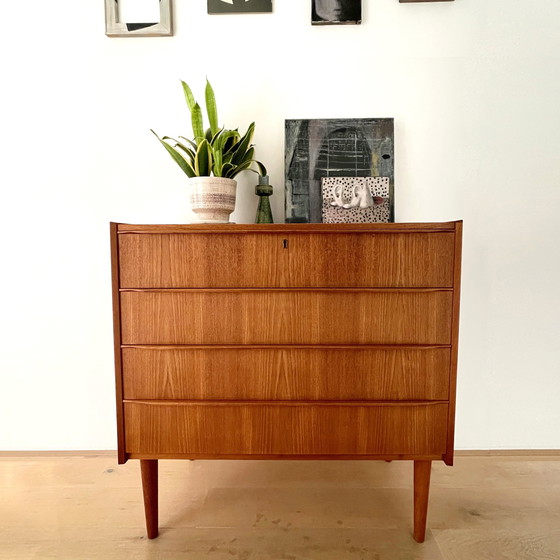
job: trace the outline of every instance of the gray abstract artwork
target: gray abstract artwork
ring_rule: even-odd
[[[315,119],[285,120],[285,186],[286,222],[307,222],[318,223],[322,222],[322,179],[326,177],[386,177],[389,181],[390,221],[394,221],[394,122],[392,118],[366,118],[362,119]]]

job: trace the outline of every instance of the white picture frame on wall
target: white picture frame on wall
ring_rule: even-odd
[[[128,22],[120,21],[119,10],[119,0],[105,0],[105,11],[106,35],[110,37],[144,37],[173,36],[172,21],[172,15],[171,0],[151,0],[159,4],[159,22]]]

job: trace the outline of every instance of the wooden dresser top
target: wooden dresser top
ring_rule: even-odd
[[[389,232],[453,232],[461,221],[451,222],[423,223],[379,223],[357,224],[319,224],[301,223],[279,224],[153,224],[140,225],[136,224],[117,224],[117,233],[159,233],[163,234],[180,233],[219,233],[268,232],[275,233],[286,232],[331,233],[354,232],[384,233]]]

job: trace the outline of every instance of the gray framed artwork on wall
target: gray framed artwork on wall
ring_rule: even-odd
[[[172,15],[171,0],[105,0],[105,13],[106,35],[110,37],[145,37],[168,36],[173,35],[172,24]]]
[[[272,0],[207,0],[208,14],[220,14],[243,13],[272,13]]]

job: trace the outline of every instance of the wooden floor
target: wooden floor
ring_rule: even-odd
[[[457,457],[455,468],[434,465],[426,542],[420,546],[411,537],[412,464],[408,462],[160,461],[160,537],[150,542],[145,537],[139,466],[137,460],[118,467],[114,456],[103,454],[94,456],[0,457],[0,560],[53,559],[109,559],[309,560],[560,560],[560,457]]]

